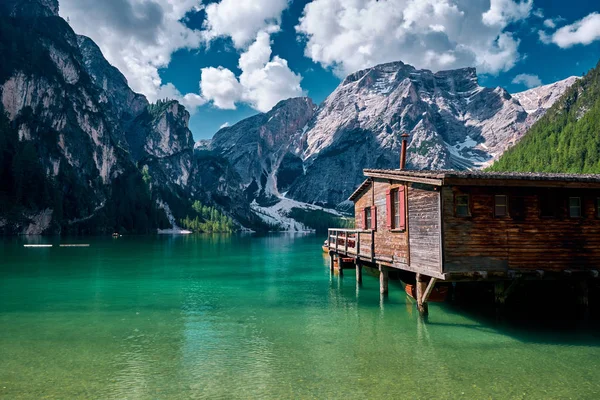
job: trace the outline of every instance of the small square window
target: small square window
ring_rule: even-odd
[[[467,195],[457,195],[455,198],[455,210],[456,216],[461,217],[466,217],[470,216],[469,201],[469,196]]]
[[[495,217],[504,217],[508,216],[508,197],[505,195],[496,195],[495,198],[495,209],[494,213]]]
[[[581,198],[579,197],[570,197],[569,200],[569,216],[572,218],[578,218],[582,216],[581,203]]]

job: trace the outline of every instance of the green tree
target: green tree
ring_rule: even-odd
[[[580,173],[600,173],[600,62],[596,67],[588,72],[583,78],[576,82],[530,130],[517,145],[510,149],[495,163],[488,169],[492,171],[549,172]]]

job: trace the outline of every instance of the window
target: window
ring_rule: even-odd
[[[505,195],[495,195],[495,204],[494,213],[495,217],[504,217],[508,216],[508,197]]]
[[[456,216],[461,217],[466,217],[470,216],[469,203],[469,196],[467,195],[457,195],[455,198],[455,212]]]
[[[541,217],[556,217],[556,199],[554,194],[550,193],[543,194],[545,195],[540,195],[539,199],[540,209],[540,213]]]
[[[372,217],[371,208],[365,208],[364,213],[365,211],[365,229],[372,229]]]
[[[400,200],[400,193],[398,189],[392,191],[392,203],[393,219],[393,223],[392,227],[396,229],[397,229],[401,228],[400,213],[401,213]]]
[[[403,185],[392,189],[389,189],[386,195],[386,224],[389,230],[406,230],[405,203],[405,189]]]
[[[582,216],[581,203],[581,198],[579,197],[570,197],[569,200],[569,216],[572,218],[578,218]]]
[[[525,198],[521,196],[515,197],[510,197],[510,215],[513,219],[518,220],[523,220],[526,215],[526,211]]]

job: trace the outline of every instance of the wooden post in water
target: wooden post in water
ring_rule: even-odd
[[[330,271],[333,272],[334,270],[334,252],[332,251],[329,252],[330,260]]]
[[[499,281],[495,282],[494,287],[495,303],[498,305],[502,305],[504,304],[506,299],[505,294],[505,281]]]
[[[427,278],[420,274],[416,274],[416,287],[417,307],[420,315],[424,316],[428,315],[428,305],[424,298],[425,293],[427,286]]]
[[[356,271],[356,277],[357,283],[361,284],[362,282],[362,267],[361,260],[358,258],[357,257],[355,261]]]
[[[388,294],[388,271],[387,267],[383,266],[384,265],[379,264],[380,278],[380,293],[383,294]]]
[[[583,317],[587,320],[589,316],[589,289],[587,280],[583,280],[579,282],[578,298],[577,299],[579,305],[583,311]]]

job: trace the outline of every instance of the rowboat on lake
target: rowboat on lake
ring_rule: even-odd
[[[444,285],[436,285],[431,292],[429,298],[429,302],[444,302],[448,294],[449,287]],[[414,300],[417,298],[416,293],[416,285],[414,284],[406,283],[402,282],[407,295]]]

